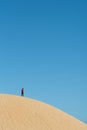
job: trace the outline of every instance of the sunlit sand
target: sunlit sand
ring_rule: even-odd
[[[87,125],[78,120],[54,107],[51,106],[46,104],[32,99],[19,96],[9,95],[4,94],[0,94],[0,130],[87,130]]]

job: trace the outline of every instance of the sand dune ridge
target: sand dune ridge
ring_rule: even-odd
[[[49,105],[32,99],[18,96],[12,95],[0,94],[0,130],[87,130],[87,125],[78,120],[67,114]]]

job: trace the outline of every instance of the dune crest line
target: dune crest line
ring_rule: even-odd
[[[19,96],[3,94],[0,94],[0,130],[34,130],[59,130],[57,129],[64,130],[87,130],[87,125],[78,120],[67,114],[56,108],[44,103],[32,99]]]

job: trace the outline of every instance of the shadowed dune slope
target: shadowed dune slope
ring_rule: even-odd
[[[23,97],[11,95],[0,94],[0,130],[87,130],[87,125],[83,123],[69,115],[51,106],[41,102],[31,99]]]

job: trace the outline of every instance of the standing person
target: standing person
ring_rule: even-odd
[[[21,91],[21,96],[24,96],[24,88],[22,88]]]

